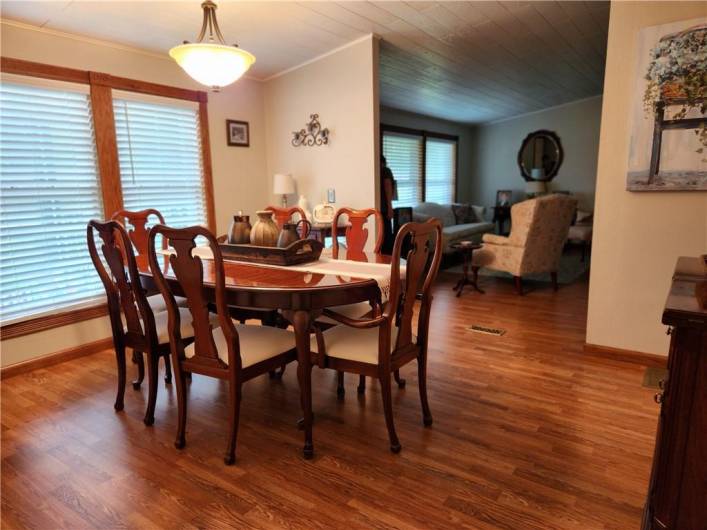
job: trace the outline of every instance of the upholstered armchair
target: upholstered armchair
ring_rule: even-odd
[[[567,238],[568,232],[577,204],[577,200],[565,195],[555,194],[524,201],[511,207],[511,217],[512,225],[510,235],[506,237],[490,234],[483,234],[483,248],[473,253],[472,271],[476,279],[479,268],[484,267],[507,272],[514,276],[517,292],[522,295],[522,277],[529,274],[550,273],[554,289],[557,290],[557,272],[562,251]]]

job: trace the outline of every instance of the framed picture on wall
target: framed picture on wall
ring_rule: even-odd
[[[229,146],[249,147],[249,123],[244,121],[232,120],[226,120],[227,130],[227,142]]]
[[[510,206],[511,202],[512,194],[512,190],[497,190],[496,205],[499,206]]]

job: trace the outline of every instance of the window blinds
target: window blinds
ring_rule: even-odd
[[[48,88],[4,82],[0,82],[0,190],[1,194],[0,223],[0,319],[4,324],[25,317],[83,304],[103,298],[103,288],[90,260],[86,244],[86,223],[91,218],[104,218],[96,160],[91,110],[88,95],[61,87]]]
[[[456,165],[456,141],[429,137],[426,141],[425,168],[425,201],[443,204],[451,204],[454,200]]]
[[[114,96],[114,110],[124,206],[127,210],[157,209],[162,213],[168,225],[178,227],[207,224],[206,199],[201,156],[201,141],[198,108],[118,98]]]
[[[393,207],[416,206],[422,199],[422,178],[423,142],[422,137],[386,131],[383,134],[383,154],[386,158],[387,164],[393,174],[396,183],[397,195],[397,200],[393,201]]]

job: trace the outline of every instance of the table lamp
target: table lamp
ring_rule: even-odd
[[[526,193],[528,197],[534,197],[545,194],[547,190],[546,182],[542,181],[528,181],[526,184]]]
[[[277,195],[282,195],[282,206],[287,208],[287,195],[291,194],[295,192],[295,184],[291,174],[275,174],[273,178],[273,193]]]

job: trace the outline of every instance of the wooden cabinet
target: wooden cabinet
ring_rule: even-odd
[[[643,521],[644,530],[707,530],[707,312],[704,299],[707,280],[700,258],[679,258],[670,291],[663,314],[662,322],[668,326],[671,339],[668,361],[668,374],[655,398],[661,406],[650,485]]]

